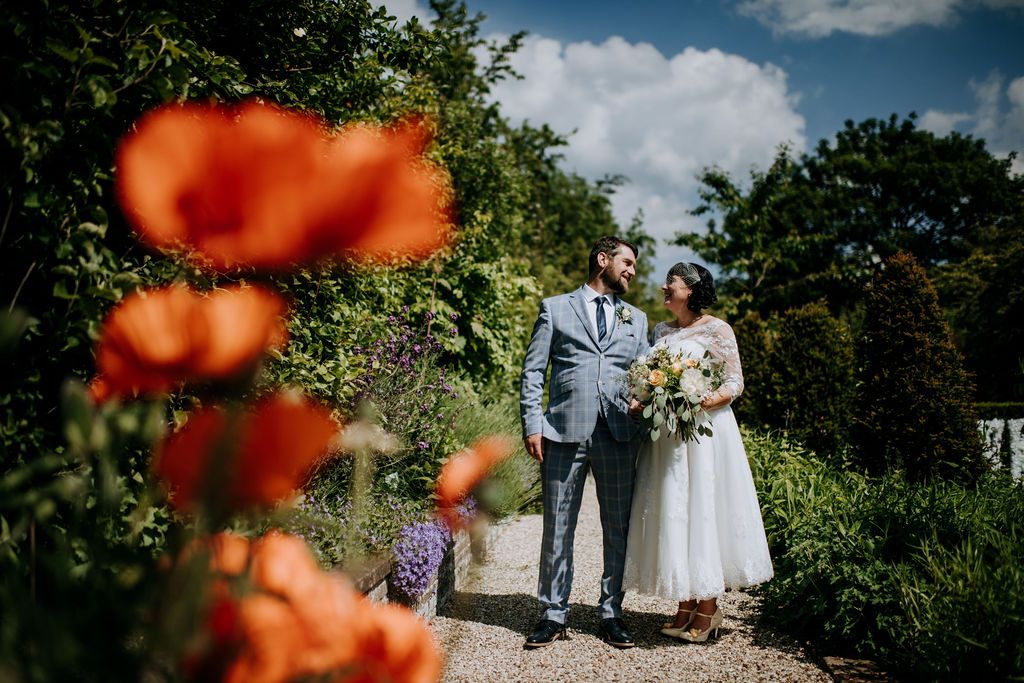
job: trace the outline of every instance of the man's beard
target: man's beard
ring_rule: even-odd
[[[601,271],[601,279],[605,286],[617,294],[625,294],[628,288],[628,283],[622,280],[621,276],[617,279],[613,279],[608,270]]]

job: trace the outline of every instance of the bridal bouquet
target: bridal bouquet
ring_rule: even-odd
[[[652,441],[657,441],[664,432],[678,435],[681,440],[694,439],[697,435],[712,436],[711,427],[697,421],[702,409],[700,405],[702,399],[721,385],[723,372],[722,362],[706,352],[701,359],[688,358],[681,354],[671,352],[663,346],[657,346],[646,356],[639,356],[632,364],[626,376],[630,394],[643,405],[643,420]]]

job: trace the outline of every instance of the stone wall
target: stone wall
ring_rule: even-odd
[[[356,587],[373,600],[380,602],[396,602],[405,604],[422,617],[429,620],[437,614],[467,582],[473,562],[485,561],[489,549],[500,532],[501,525],[491,524],[483,531],[472,535],[465,530],[453,533],[453,540],[448,546],[439,569],[425,592],[415,603],[411,604],[388,586],[391,570],[390,561],[380,560],[364,569],[354,580]]]

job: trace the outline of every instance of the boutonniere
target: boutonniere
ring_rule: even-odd
[[[621,304],[616,307],[616,315],[619,322],[623,324],[630,324],[632,320],[632,311]]]

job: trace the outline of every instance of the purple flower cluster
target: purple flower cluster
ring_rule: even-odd
[[[417,321],[410,321],[408,308],[403,308],[401,314],[388,316],[390,331],[381,337],[353,349],[353,354],[362,357],[366,370],[359,381],[358,397],[373,403],[386,418],[386,430],[404,439],[416,453],[428,454],[443,441],[450,430],[445,421],[445,402],[458,398],[458,393],[450,380],[451,376],[445,366],[447,358],[444,346],[429,330],[431,321],[443,327],[446,323],[434,312],[427,312]],[[456,313],[447,316],[453,323],[459,318]]]
[[[403,500],[389,495],[376,495],[371,510],[363,519],[353,518],[351,501],[340,495],[331,495],[321,499],[314,491],[307,490],[297,507],[306,517],[304,524],[292,532],[308,542],[322,557],[333,558],[334,562],[344,561],[342,557],[334,557],[344,536],[353,535],[367,552],[380,552],[389,549],[399,534],[400,524],[421,514],[415,502]]]
[[[393,549],[394,560],[391,579],[393,587],[410,600],[415,600],[425,592],[441,564],[446,549],[451,540],[450,533],[444,525],[435,521],[409,524],[402,528],[399,539]]]
[[[478,509],[477,503],[474,497],[469,496],[464,500],[465,501],[454,509],[456,513],[464,525],[468,524],[476,517]]]
[[[354,354],[366,357],[368,368],[387,370],[397,368],[411,370],[418,361],[428,354],[436,354],[443,351],[443,347],[435,337],[426,331],[426,324],[437,317],[434,312],[427,312],[424,316],[424,329],[415,331],[407,320],[394,315],[388,316],[388,322],[394,329],[387,337],[374,340],[366,347],[357,347],[353,349]],[[408,313],[407,307],[403,307],[403,313]]]

